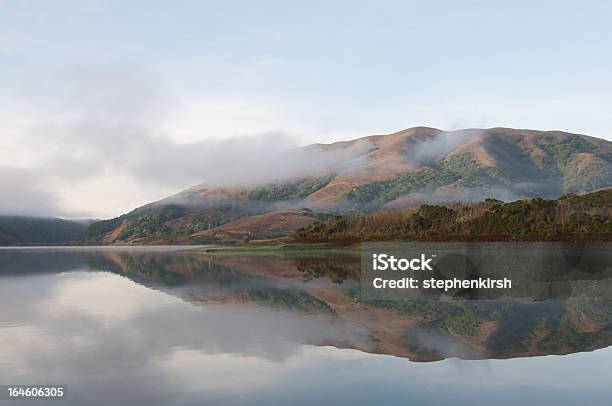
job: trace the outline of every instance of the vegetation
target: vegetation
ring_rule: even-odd
[[[510,143],[506,139],[494,138],[489,142],[503,144],[505,153],[512,155],[512,160],[506,157],[495,167],[482,166],[469,152],[453,154],[441,160],[428,162],[426,168],[416,171],[403,173],[391,179],[364,184],[353,189],[344,198],[357,204],[378,207],[388,202],[410,193],[421,192],[432,192],[440,187],[456,184],[461,188],[502,188],[520,195],[539,195],[545,197],[557,196],[566,193],[582,193],[609,186],[612,182],[612,174],[609,169],[612,159],[609,155],[601,154],[602,159],[586,158],[582,159],[581,154],[594,152],[595,146],[578,135],[568,135],[564,140],[550,135],[543,137],[541,144],[547,155],[528,154],[518,145]]]
[[[306,292],[301,290],[286,290],[275,288],[260,288],[246,291],[244,295],[246,300],[255,302],[269,306],[276,307],[281,306],[288,309],[310,313],[328,313],[335,314],[333,308],[323,301],[312,296]]]
[[[550,135],[544,137],[546,142],[542,144],[544,150],[551,156],[554,163],[562,175],[562,191],[565,193],[571,192],[576,193],[582,193],[604,187],[609,186],[612,175],[606,167],[604,161],[592,161],[582,162],[580,159],[580,153],[588,153],[594,151],[594,146],[581,137],[572,134],[563,139],[559,140]],[[603,158],[612,164],[612,157],[603,155]]]
[[[348,200],[361,205],[377,207],[407,194],[416,192],[423,193],[430,193],[441,187],[456,184],[459,189],[480,188],[491,188],[502,187],[506,190],[512,190],[513,184],[517,182],[519,175],[496,167],[484,167],[475,160],[471,153],[460,153],[435,162],[431,162],[427,168],[417,171],[403,173],[391,179],[369,183],[355,188],[344,197]],[[545,191],[547,195],[560,194],[559,189]]]
[[[243,189],[241,197],[257,202],[244,203],[239,201],[218,203],[192,207],[175,204],[159,205],[150,204],[113,219],[96,222],[88,228],[83,237],[83,241],[90,243],[102,243],[107,235],[114,233],[112,242],[131,242],[141,239],[172,241],[177,238],[185,238],[199,232],[210,230],[239,218],[261,213],[261,204],[277,201],[284,201],[300,199],[324,187],[333,179],[334,174],[318,178],[308,178],[251,189]],[[324,214],[318,217],[326,218]]]
[[[101,239],[106,234],[112,232],[117,228],[125,221],[138,218],[139,216],[148,212],[154,208],[151,204],[134,210],[126,214],[112,219],[95,222],[88,227],[83,237],[84,241],[95,241]]]
[[[124,240],[128,240],[145,237],[158,237],[170,235],[173,230],[165,223],[170,220],[183,216],[185,213],[185,208],[181,206],[172,205],[163,207],[161,209],[147,213],[126,224],[122,229],[119,239]]]
[[[155,206],[149,205],[113,219],[101,221],[94,223],[88,228],[83,237],[83,241],[100,243],[108,233],[116,232],[115,241],[129,242],[137,239],[146,238],[156,239],[190,235],[195,233],[213,228],[239,218],[244,213],[241,208],[228,204],[222,204],[212,208],[190,209],[186,206],[176,205]]]
[[[239,213],[235,208],[228,204],[222,204],[212,210],[201,211],[192,217],[189,222],[178,225],[174,228],[174,233],[178,235],[187,235],[211,229],[232,221],[240,217]]]
[[[271,253],[292,252],[297,252],[301,253],[310,251],[314,251],[319,254],[325,252],[343,252],[355,248],[350,246],[346,247],[333,244],[323,243],[301,243],[289,242],[276,241],[272,242],[264,242],[244,243],[219,246],[203,248],[202,251],[209,253],[247,253],[251,254],[271,252]]]
[[[406,239],[442,240],[447,239],[568,239],[577,238],[612,239],[612,189],[579,196],[569,194],[555,200],[537,198],[506,203],[491,198],[479,203],[452,203],[441,205],[424,205],[420,207],[397,210],[389,210],[353,217],[337,216],[325,222],[315,224],[300,230],[294,235],[294,240],[304,242],[360,241],[375,240]]]
[[[317,178],[303,178],[292,181],[274,184],[255,188],[244,192],[245,197],[251,200],[266,201],[284,201],[304,198],[329,184],[335,175],[331,174]]]
[[[438,188],[461,180],[465,186],[474,187],[492,183],[490,174],[483,170],[479,166],[469,153],[457,155],[437,163],[432,163],[430,167],[419,171],[407,172],[388,180],[373,182],[354,188],[346,195],[346,199],[362,205],[369,205],[378,206],[412,192],[431,192]]]
[[[571,158],[575,153],[590,152],[593,150],[593,146],[582,138],[576,135],[569,135],[566,139],[560,140],[557,139],[553,136],[549,135],[545,137],[546,143],[543,144],[544,149],[552,156],[554,161],[561,171],[565,171]]]

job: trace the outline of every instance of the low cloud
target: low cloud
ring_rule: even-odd
[[[444,131],[437,134],[433,137],[418,141],[413,141],[414,143],[408,151],[409,155],[414,162],[424,163],[437,161],[456,149],[461,146],[477,140],[482,136],[482,130],[459,130],[448,132]]]
[[[179,142],[171,133],[162,132],[168,117],[181,107],[179,101],[163,89],[158,80],[144,69],[118,69],[114,67],[72,69],[50,78],[41,79],[24,87],[16,104],[23,108],[22,120],[33,124],[17,135],[19,148],[30,155],[29,169],[13,169],[2,174],[3,182],[11,182],[11,188],[4,189],[12,198],[2,204],[1,209],[6,213],[25,212],[42,215],[62,212],[54,208],[59,203],[75,211],[106,215],[120,213],[100,213],[101,201],[121,198],[119,194],[126,193],[124,185],[97,192],[101,196],[75,196],[76,190],[86,190],[86,184],[112,184],[112,179],[129,179],[134,188],[163,191],[170,194],[200,183],[220,186],[253,185],[343,168],[354,164],[369,146],[364,144],[351,151],[313,146],[302,150],[296,139],[279,129],[257,134],[239,134],[230,138],[220,138],[213,134],[201,134],[192,142]],[[45,178],[45,182],[33,182],[28,177]],[[98,207],[82,207],[87,201],[90,205],[93,199]],[[148,199],[162,198],[162,194]]]
[[[63,214],[57,206],[57,201],[53,194],[44,190],[44,181],[32,170],[0,166],[0,188],[3,197],[0,201],[0,215],[11,215],[34,216],[38,215],[55,216]]]

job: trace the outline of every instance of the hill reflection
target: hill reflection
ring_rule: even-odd
[[[50,268],[103,270],[119,274],[150,288],[161,290],[189,302],[226,305],[255,304],[264,310],[289,312],[307,319],[325,320],[326,326],[343,325],[336,334],[325,336],[314,342],[310,336],[304,343],[316,345],[327,345],[406,357],[414,361],[432,361],[452,357],[471,359],[509,358],[591,351],[612,344],[612,271],[609,266],[589,267],[577,259],[571,267],[560,272],[557,256],[564,256],[563,247],[551,243],[545,252],[546,260],[534,263],[532,269],[521,267],[512,276],[512,263],[500,258],[501,269],[515,278],[516,283],[510,295],[473,292],[469,295],[415,295],[396,300],[369,300],[361,296],[360,281],[360,257],[351,255],[298,255],[286,256],[216,255],[181,252],[117,252],[55,253]],[[3,272],[34,272],[41,269],[38,260],[18,261],[12,265],[4,257]],[[520,262],[520,252],[505,250],[508,257]]]

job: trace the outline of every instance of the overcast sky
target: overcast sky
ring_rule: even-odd
[[[424,125],[445,129],[503,126],[538,129],[558,129],[612,139],[612,1],[400,1],[396,2],[374,1],[175,1],[0,1],[0,213],[11,213],[106,218],[199,183],[221,177],[227,168],[215,162],[238,166],[244,157],[264,159],[271,152],[314,142],[327,142]]]

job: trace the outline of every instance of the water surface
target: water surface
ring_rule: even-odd
[[[205,255],[173,249],[106,249],[3,249],[0,256],[0,384],[65,384],[68,388],[67,404],[358,404],[537,404],[541,405],[610,404],[612,363],[612,308],[610,294],[611,267],[591,264],[587,257],[571,261],[571,268],[561,273],[540,263],[533,269],[520,269],[514,294],[491,297],[476,295],[417,297],[391,302],[375,302],[360,296],[360,258],[347,254],[253,256],[244,254]],[[567,249],[554,245],[543,247],[550,258],[567,256]],[[525,247],[518,247],[508,257],[519,258]]]

